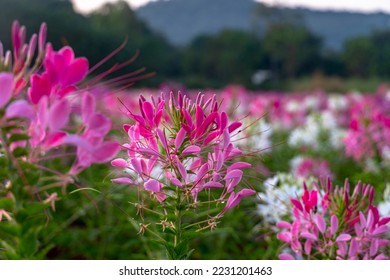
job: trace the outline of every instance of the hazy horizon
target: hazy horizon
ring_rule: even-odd
[[[280,5],[290,7],[304,7],[323,10],[345,10],[357,12],[385,12],[390,13],[390,1],[384,0],[356,0],[352,1],[346,0],[342,1],[338,0],[318,0],[314,1],[310,0],[256,0],[254,1],[266,3],[272,5]],[[105,3],[110,2],[116,2],[119,0],[72,0],[76,10],[82,13],[88,13],[100,7]],[[132,8],[136,9],[150,2],[157,1],[157,0],[126,0]],[[160,0],[161,1],[168,1],[166,0]]]

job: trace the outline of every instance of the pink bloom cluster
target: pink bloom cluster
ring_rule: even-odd
[[[374,98],[367,96],[353,106],[351,110],[351,114],[352,116],[348,132],[344,140],[346,148],[346,154],[353,157],[357,161],[367,158],[382,157],[389,157],[390,149],[390,145],[388,144],[390,141],[390,116],[388,113],[389,102],[384,97],[380,96]]]
[[[154,195],[156,199],[162,203],[172,193],[165,188],[171,186],[179,188],[195,206],[198,202],[198,194],[203,191],[214,189],[220,190],[216,203],[226,203],[225,208],[216,217],[222,216],[225,211],[237,205],[243,197],[256,194],[254,190],[246,188],[237,191],[237,186],[242,179],[243,175],[242,169],[251,167],[250,163],[232,161],[243,153],[231,143],[231,137],[242,124],[238,121],[229,124],[228,115],[219,109],[219,105],[214,96],[206,100],[203,94],[199,94],[194,102],[185,95],[178,93],[177,98],[171,92],[169,96],[163,94],[157,98],[152,97],[150,101],[146,100],[142,95],[139,99],[139,114],[129,111],[128,116],[133,120],[133,124],[123,126],[129,137],[129,141],[122,146],[127,152],[127,158],[118,158],[112,161],[113,166],[127,170],[129,176],[113,179],[114,182],[130,184],[140,183],[145,190]]]
[[[119,145],[113,141],[105,141],[105,137],[111,128],[111,120],[96,110],[96,101],[94,96],[86,89],[79,87],[79,83],[87,76],[89,68],[88,60],[82,57],[76,58],[71,47],[64,47],[58,51],[54,51],[50,43],[46,43],[46,25],[42,24],[39,35],[34,34],[27,45],[25,41],[25,27],[14,22],[12,29],[13,52],[7,51],[4,58],[1,43],[0,47],[0,69],[8,70],[0,73],[0,106],[5,112],[2,122],[10,125],[23,119],[27,128],[26,131],[13,131],[20,133],[26,133],[29,137],[29,141],[21,141],[15,145],[24,147],[30,150],[28,161],[35,162],[49,151],[62,145],[72,145],[77,147],[76,160],[69,173],[75,174],[94,163],[101,163],[110,160],[119,151]],[[31,67],[37,43],[39,49],[35,64]],[[82,120],[79,124],[74,125],[76,120]],[[43,69],[39,70],[42,65]]]
[[[325,160],[318,159],[310,157],[300,157],[296,159],[296,166],[293,166],[293,168],[292,173],[296,176],[304,178],[308,178],[312,176],[315,177],[319,178],[323,178],[332,177],[332,174],[329,167],[329,163]]]
[[[350,187],[347,180],[342,188],[332,186],[329,179],[324,187],[322,183],[320,188],[317,184],[315,189],[309,190],[304,183],[304,195],[299,199],[290,199],[293,205],[292,212],[293,222],[281,221],[276,225],[283,230],[277,234],[277,238],[289,245],[293,253],[282,253],[279,259],[303,259],[388,259],[383,250],[390,242],[384,235],[390,233],[387,225],[390,221],[390,217],[381,218],[377,208],[372,203],[374,190],[372,186],[359,183],[355,187],[351,196],[349,191]],[[319,202],[320,193],[322,197]]]

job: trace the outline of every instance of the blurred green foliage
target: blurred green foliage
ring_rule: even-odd
[[[0,29],[1,39],[6,49],[10,49],[10,28],[13,20],[18,19],[22,24],[27,26],[27,34],[38,31],[40,23],[44,21],[48,23],[48,40],[57,48],[68,44],[72,46],[78,56],[86,56],[92,65],[96,64],[126,41],[125,47],[114,57],[92,74],[97,74],[112,67],[115,62],[128,60],[139,50],[141,56],[131,65],[115,72],[116,77],[143,67],[156,74],[154,78],[138,81],[137,86],[158,86],[165,82],[175,85],[182,84],[190,88],[223,87],[228,83],[241,84],[249,88],[278,89],[291,89],[291,81],[298,80],[320,74],[326,77],[338,77],[343,80],[354,78],[388,79],[390,74],[390,67],[387,62],[390,54],[390,32],[386,30],[377,30],[366,36],[350,39],[341,51],[336,52],[325,49],[322,39],[308,30],[299,15],[285,16],[278,8],[259,12],[259,16],[269,23],[265,30],[252,32],[241,30],[225,30],[213,35],[202,35],[194,38],[188,46],[175,47],[164,37],[148,27],[124,1],[106,4],[96,11],[87,15],[82,15],[75,12],[70,0],[41,0],[32,2],[28,0],[0,0],[0,5],[8,8],[0,10]],[[253,84],[252,75],[259,70],[268,70],[267,79],[259,85]]]

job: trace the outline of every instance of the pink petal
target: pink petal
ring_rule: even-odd
[[[237,129],[237,128],[241,127],[242,123],[240,122],[235,122],[231,124],[230,124],[228,128],[229,132],[230,133],[231,133]]]
[[[311,247],[312,243],[312,240],[308,239],[307,239],[304,245],[304,249],[306,254],[309,255],[310,255],[312,246]]]
[[[330,234],[333,235],[337,232],[338,228],[338,218],[334,215],[332,215],[331,220],[331,229]]]
[[[128,166],[128,165],[127,161],[121,158],[117,158],[119,159],[115,159],[111,161],[111,165],[115,167],[127,168]]]
[[[196,113],[195,111],[196,119],[196,128],[198,128],[202,125],[204,117],[204,113],[202,109],[198,104],[196,107]]]
[[[123,184],[134,184],[134,182],[129,178],[125,177],[121,177],[121,178],[112,179],[111,181],[114,183]]]
[[[303,210],[303,208],[301,202],[299,200],[291,198],[290,200],[294,206],[295,207],[302,212]]]
[[[161,188],[161,183],[158,181],[153,179],[149,179],[148,181],[144,183],[144,188],[149,191],[154,192],[159,192]]]
[[[355,232],[358,237],[362,236],[363,234],[362,228],[361,228],[360,224],[356,223],[354,225]]]
[[[157,135],[161,143],[165,150],[168,150],[168,145],[165,133],[160,129],[157,129]]]
[[[310,194],[310,206],[313,207],[317,206],[318,198],[317,192],[316,190],[312,190]]]
[[[371,229],[372,226],[374,222],[374,219],[373,214],[371,210],[368,211],[367,219],[366,223],[367,223],[366,227],[367,229]]]
[[[28,104],[26,100],[16,100],[9,105],[6,110],[6,117],[8,118],[19,117],[28,119],[32,119],[35,115],[33,110],[31,106]]]
[[[67,135],[62,139],[62,143],[74,145],[90,153],[92,153],[93,148],[91,145],[91,144],[81,137],[77,135]]]
[[[388,231],[389,230],[387,226],[388,225],[382,225],[378,227],[372,232],[372,235],[379,235],[384,233]]]
[[[244,162],[237,162],[233,163],[231,166],[230,165],[228,169],[229,171],[232,170],[237,169],[250,168],[252,165],[250,163]]]
[[[185,181],[187,176],[187,171],[183,164],[179,161],[177,161],[176,164],[179,170],[179,172],[183,180]]]
[[[195,178],[194,177],[194,182],[201,180],[202,180],[205,175],[209,170],[209,166],[208,163],[206,163],[202,165],[197,172],[197,174]]]
[[[216,112],[212,112],[209,116],[208,115],[202,124],[199,128],[197,128],[196,132],[196,136],[200,136],[204,134],[206,130],[209,126],[215,119],[217,115],[217,113]]]
[[[280,260],[295,260],[295,258],[291,255],[287,253],[283,253],[278,256]]]
[[[325,222],[322,216],[318,215],[316,215],[316,224],[321,233],[324,233],[325,232],[326,226]]]
[[[94,150],[93,155],[94,161],[97,163],[103,163],[108,161],[112,159],[118,152],[120,147],[118,143],[114,141],[109,141],[105,142],[96,149]]]
[[[64,132],[55,132],[47,135],[44,141],[44,143],[42,143],[42,148],[47,149],[49,149],[60,145],[64,143],[63,140],[66,136],[66,133]]]
[[[85,78],[88,72],[89,66],[88,60],[85,58],[81,57],[74,60],[68,67],[66,73],[66,78],[62,80],[62,84],[63,86],[72,85],[77,83]]]
[[[86,123],[88,123],[90,118],[94,113],[96,104],[95,97],[88,93],[85,93],[82,98],[82,108],[81,106],[82,120]]]
[[[70,107],[68,102],[66,99],[62,99],[54,104],[50,109],[49,116],[48,124],[51,131],[56,131],[60,130],[68,124],[70,112]]]
[[[180,187],[184,185],[181,183],[181,181],[174,177],[171,177],[170,179],[169,177],[169,181],[175,185]]]
[[[231,195],[230,195],[225,207],[226,209],[230,209],[234,207],[239,204],[239,203],[241,199],[239,196],[235,196],[237,195],[233,192],[232,191]]]
[[[153,107],[151,103],[147,101],[144,101],[142,105],[142,109],[145,114],[150,126],[154,125],[153,124],[154,115],[154,111]]]
[[[156,194],[156,198],[161,204],[166,198],[166,194],[164,192],[160,192]]]
[[[220,132],[219,131],[215,131],[211,133],[205,138],[203,145],[204,144],[205,146],[213,140],[219,135],[220,135]]]
[[[360,222],[360,224],[362,228],[366,228],[366,220],[363,213],[361,212],[359,212]]]
[[[376,259],[374,260],[388,260],[388,257],[381,253],[382,254],[380,254],[374,258]]]
[[[228,120],[228,117],[226,112],[222,112],[220,118],[220,130],[224,131],[223,130],[227,127]]]
[[[224,130],[223,133],[223,149],[226,149],[227,147],[230,143],[230,136],[227,130]]]
[[[177,134],[176,136],[175,143],[175,149],[178,150],[181,146],[185,138],[186,134],[186,132],[184,128],[181,128]]]
[[[98,113],[97,113],[92,116],[90,116],[89,121],[87,124],[87,127],[90,133],[95,136],[102,137],[108,133],[110,131],[112,124],[111,120],[102,114]]]
[[[0,75],[0,108],[1,108],[6,104],[7,104],[10,99],[12,95],[13,83],[13,76],[11,73],[1,72]]]
[[[348,254],[350,258],[351,256],[351,258],[356,256],[358,249],[358,244],[355,238],[353,238],[350,243],[349,253]]]
[[[63,46],[58,52],[58,54],[62,56],[64,60],[64,63],[69,64],[74,60],[74,53],[73,49],[69,46]]]
[[[30,81],[31,85],[29,89],[28,90],[28,95],[31,103],[36,104],[37,104],[42,97],[43,96],[49,96],[51,91],[52,86],[50,82],[48,74],[47,75],[46,73],[41,76],[35,74],[30,77]]]
[[[221,183],[217,182],[210,182],[206,183],[202,186],[205,188],[222,188],[224,187]]]
[[[243,189],[237,193],[237,196],[242,197],[244,197],[254,195],[256,194],[256,191],[252,189],[248,189],[246,188],[244,189]]]
[[[64,87],[58,90],[57,90],[56,94],[61,98],[62,98],[69,94],[74,92],[78,89],[77,87],[73,85],[69,85],[69,86]]]
[[[347,253],[348,247],[345,241],[341,241],[337,243],[338,245],[338,252],[337,250],[338,255],[342,256],[340,257],[345,257],[345,256]]]
[[[351,240],[351,235],[342,233],[343,234],[341,234],[336,238],[336,242],[343,242]]]
[[[226,180],[236,178],[242,178],[243,172],[241,170],[237,169],[235,170],[229,171],[224,178],[224,180]]]
[[[201,150],[201,148],[195,145],[190,145],[192,146],[189,146],[182,151],[181,155],[184,156],[190,154],[196,154],[200,152]]]
[[[291,234],[290,232],[282,232],[277,234],[277,239],[281,240],[282,241],[287,243],[291,242],[292,239]]]
[[[314,234],[307,232],[302,232],[300,235],[301,237],[315,241],[319,240],[318,239],[317,236],[314,235]]]
[[[130,161],[131,164],[135,171],[136,172],[140,175],[142,175],[143,172],[141,167],[140,160],[135,158],[132,158]]]
[[[280,228],[284,228],[289,229],[291,228],[291,224],[285,221],[280,221],[276,223],[276,226]]]
[[[147,155],[152,156],[160,157],[160,153],[155,150],[151,148],[140,148],[138,151],[139,153]]]
[[[380,219],[378,223],[378,225],[385,225],[390,222],[390,217],[385,217],[381,219]]]
[[[377,253],[379,248],[378,239],[373,239],[371,242],[370,250],[369,254],[371,255],[369,256],[375,256]]]

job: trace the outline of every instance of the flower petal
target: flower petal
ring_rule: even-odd
[[[278,256],[280,260],[295,260],[295,258],[291,255],[287,253],[283,253]]]
[[[127,168],[128,166],[128,165],[127,161],[121,158],[116,158],[118,159],[115,159],[111,161],[111,165],[115,167]]]
[[[123,184],[134,184],[134,183],[130,178],[124,177],[120,177],[122,178],[117,178],[110,180],[114,183]]]
[[[340,242],[347,241],[351,240],[351,235],[343,233],[341,234],[336,238],[336,242]]]
[[[1,73],[0,74],[0,108],[1,108],[6,104],[7,104],[10,99],[12,95],[13,81],[13,75],[10,73],[3,72]]]
[[[158,181],[153,179],[149,179],[148,181],[144,183],[144,188],[149,191],[154,192],[159,192],[161,188],[161,183]]]

